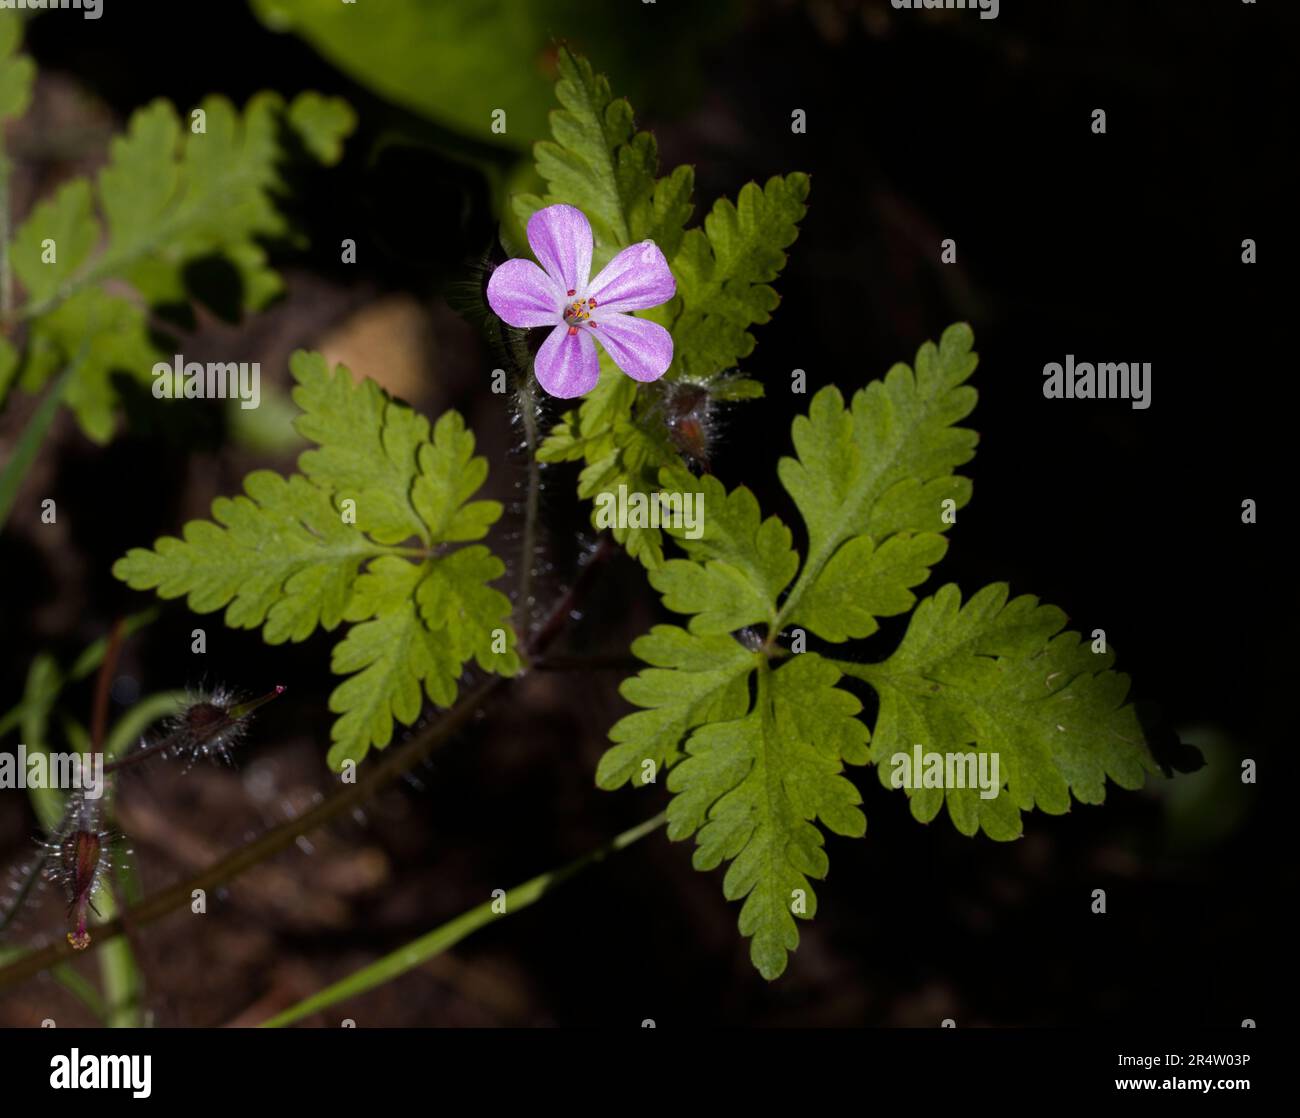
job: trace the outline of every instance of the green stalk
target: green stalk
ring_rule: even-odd
[[[368,765],[355,784],[346,784],[311,809],[277,826],[188,879],[146,897],[98,930],[88,950],[94,952],[124,933],[127,921],[133,928],[145,925],[189,903],[193,889],[213,889],[265,860],[316,828],[365,801],[451,740],[498,690],[508,685],[505,677],[491,676],[472,689],[438,719],[400,746]],[[523,645],[529,658],[540,657],[564,629],[599,568],[618,550],[608,535],[603,535],[597,548],[581,568],[571,587],[553,606],[547,618]],[[66,961],[73,953],[65,939],[35,950],[0,959],[0,991]]]
[[[51,977],[81,1001],[101,1023],[108,1023],[108,1012],[103,1000],[93,984],[79,974],[69,964],[61,964],[50,971]]]
[[[138,966],[129,939],[122,937],[107,943],[99,953],[99,964],[105,1003],[104,1021],[110,1028],[137,1028],[143,1026],[143,976]],[[112,873],[123,890],[125,903],[130,904],[138,897],[139,889],[130,855],[122,854]],[[105,923],[118,916],[118,905],[111,888],[105,887],[97,895],[96,904]]]
[[[21,484],[37,454],[44,439],[55,418],[65,390],[70,381],[74,368],[70,366],[59,377],[28,421],[12,457],[0,473],[0,530],[4,526],[15,501]]]
[[[538,876],[508,891],[503,898],[485,902],[261,1023],[260,1027],[277,1029],[391,981],[449,949],[476,931],[502,917],[525,909],[587,867],[626,847],[659,828],[666,821],[666,811],[616,836],[613,840],[560,868]]]

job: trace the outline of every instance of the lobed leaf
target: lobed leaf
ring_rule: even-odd
[[[706,870],[731,860],[723,885],[728,899],[744,899],[739,929],[752,939],[751,958],[765,978],[778,976],[799,939],[794,917],[811,918],[817,903],[808,879],[824,877],[828,864],[816,820],[835,833],[858,836],[866,830],[857,792],[842,774],[843,765],[875,762],[886,785],[918,742],[930,753],[977,758],[970,745],[1000,755],[999,779],[980,790],[977,769],[963,786],[908,788],[913,816],[928,823],[945,803],[958,830],[1004,839],[1019,835],[1024,810],[1065,811],[1072,793],[1083,802],[1101,802],[1107,775],[1125,788],[1137,788],[1154,765],[1126,696],[1127,678],[1110,671],[1111,654],[1093,655],[1074,633],[1061,633],[1065,615],[1026,596],[1008,603],[1005,586],[989,587],[962,608],[954,586],[917,605],[907,635],[895,654],[877,665],[833,661],[795,642],[790,660],[777,642],[786,626],[803,626],[828,642],[871,636],[881,618],[907,612],[916,602],[913,592],[946,551],[944,502],[955,508],[969,500],[970,483],[952,472],[973,455],[976,434],[955,425],[974,407],[975,393],[963,384],[975,367],[970,330],[958,325],[918,353],[915,372],[902,364],[855,394],[848,408],[835,388],[821,392],[791,429],[798,457],[781,459],[779,473],[808,527],[808,554],[801,564],[789,528],[776,517],[763,518],[753,493],[671,466],[658,473],[661,487],[702,499],[702,531],[675,520],[666,529],[685,555],[660,564],[649,576],[667,608],[690,617],[687,629],[659,626],[632,647],[650,666],[622,684],[621,695],[640,708],[614,725],[596,782],[611,789],[668,765],[670,838],[697,834],[696,867]],[[842,673],[867,681],[881,696],[871,747],[858,700],[837,686]]]
[[[680,839],[696,834],[695,867],[707,871],[730,859],[723,887],[728,900],[745,899],[738,922],[742,935],[752,937],[751,960],[769,981],[784,972],[787,953],[799,945],[794,916],[810,920],[816,913],[816,896],[808,879],[825,877],[828,867],[821,833],[811,820],[817,819],[832,832],[856,838],[866,832],[859,792],[842,774],[844,763],[864,764],[868,731],[854,716],[861,708],[856,698],[834,686],[841,673],[814,653],[795,658],[772,672],[760,665],[754,705],[742,719],[710,722],[696,730],[684,745],[689,756],[669,772],[668,789],[676,794],[668,810],[669,838]]]
[[[552,139],[535,145],[537,168],[550,187],[547,196],[521,195],[515,199],[515,212],[523,220],[544,205],[562,202],[579,207],[593,224],[595,269],[631,243],[652,238],[662,250],[677,281],[677,296],[667,304],[640,313],[670,329],[674,339],[674,358],[665,380],[687,380],[715,391],[717,400],[741,401],[762,395],[761,384],[730,371],[755,348],[750,327],[767,322],[778,300],[770,285],[786,262],[783,250],[795,239],[810,184],[806,174],[771,178],[764,189],[752,183],[743,188],[736,204],[719,199],[700,228],[683,230],[692,213],[693,171],[685,166],[658,180],[658,152],[652,135],[636,131],[631,106],[611,94],[609,83],[582,58],[561,49],[556,93],[563,109],[551,114]],[[654,494],[660,469],[682,463],[665,427],[662,385],[637,386],[601,354],[601,380],[577,409],[567,412],[540,449],[539,458],[547,462],[584,461],[578,496],[589,499],[627,487],[629,493]],[[657,527],[618,527],[614,537],[651,571],[663,563],[663,532]]]
[[[21,116],[26,111],[36,71],[34,62],[27,56],[17,54],[22,35],[22,25],[19,17],[0,13],[0,121]]]
[[[1066,615],[1028,595],[1009,600],[1006,584],[988,585],[962,606],[959,589],[951,583],[917,606],[904,639],[893,655],[878,665],[840,665],[845,672],[866,680],[881,696],[871,755],[883,784],[892,787],[895,755],[913,756],[915,743],[936,754],[966,754],[972,746],[998,758],[999,788],[992,798],[971,787],[907,787],[913,817],[929,823],[946,803],[951,820],[964,835],[981,829],[993,839],[1012,839],[1022,834],[1021,812],[1038,808],[1052,815],[1069,811],[1071,793],[1081,803],[1102,804],[1107,776],[1124,789],[1138,789],[1156,768],[1133,707],[1125,703],[1129,678],[1112,670],[1113,651],[1096,652],[1074,632],[1062,632]]]
[[[808,529],[809,553],[799,580],[782,609],[782,622],[805,626],[829,640],[866,636],[875,629],[874,617],[907,611],[914,599],[904,591],[924,580],[947,546],[935,536],[946,530],[945,500],[953,512],[970,501],[971,483],[952,472],[973,457],[978,435],[957,425],[975,406],[976,392],[964,384],[977,365],[970,328],[962,323],[946,329],[938,346],[927,342],[918,352],[914,371],[904,364],[895,365],[884,378],[856,391],[848,409],[838,389],[829,386],[814,397],[808,415],[795,418],[791,432],[798,458],[782,458],[777,473],[798,507]],[[835,608],[845,595],[836,582],[851,574],[862,605],[846,617]],[[882,547],[893,535],[928,537],[906,546]],[[851,551],[837,557],[839,550],[852,543]]]
[[[447,413],[433,426],[368,380],[358,384],[342,365],[331,371],[321,355],[298,352],[291,360],[301,433],[318,444],[299,455],[299,473],[287,478],[258,470],[245,479],[246,496],[214,501],[213,520],[187,523],[180,538],[162,537],[151,550],[134,548],[114,566],[115,575],[136,589],[154,589],[164,599],[185,596],[196,613],[225,608],[227,625],[262,629],[268,643],[305,640],[318,627],[331,631],[342,622],[354,623],[332,654],[331,670],[350,676],[332,692],[329,708],[337,714],[328,761],[337,768],[391,742],[395,723],[410,725],[419,715],[425,697],[444,707],[454,702],[464,665],[472,658],[481,669],[508,676],[520,670],[509,598],[489,585],[504,573],[504,564],[484,546],[448,547],[482,537],[502,512],[499,502],[473,499],[488,471],[459,415]]]
[[[14,235],[11,258],[28,299],[20,311],[31,323],[31,343],[21,360],[10,359],[25,390],[36,393],[61,366],[76,366],[66,400],[88,436],[105,443],[111,435],[117,398],[108,374],[118,371],[147,384],[154,364],[166,356],[149,338],[149,308],[187,305],[193,296],[189,271],[198,261],[223,261],[239,279],[240,306],[258,310],[283,289],[278,275],[269,267],[263,241],[286,238],[290,228],[276,206],[287,135],[296,135],[306,149],[329,161],[354,123],[351,111],[343,102],[311,94],[287,106],[277,94],[263,93],[251,99],[242,115],[223,97],[207,97],[185,126],[171,104],[159,99],[133,114],[124,133],[111,141],[108,162],[95,181],[77,178],[34,208]],[[134,289],[134,299],[107,295],[103,286],[122,281]],[[83,345],[100,359],[78,360]],[[0,376],[0,391],[16,375]],[[111,354],[117,364],[105,365],[104,354]]]

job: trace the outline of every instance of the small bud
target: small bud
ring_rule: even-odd
[[[708,472],[710,449],[715,433],[715,407],[707,389],[697,385],[681,384],[669,386],[664,408],[665,423],[672,443],[689,464]]]
[[[75,922],[74,929],[67,934],[68,942],[77,950],[85,949],[92,940],[87,928],[87,910],[95,911],[92,898],[112,864],[108,855],[111,833],[97,828],[98,809],[91,801],[78,797],[70,802],[62,827],[49,843],[44,844],[52,857],[47,876],[61,883],[68,901],[67,916]]]
[[[203,757],[218,757],[230,763],[232,752],[246,733],[250,716],[257,709],[286,691],[284,685],[277,685],[273,690],[257,699],[245,702],[237,702],[234,693],[223,687],[217,687],[209,695],[199,696],[170,721],[164,747],[167,756],[192,762]]]
[[[65,840],[63,848],[63,872],[71,881],[72,897],[67,914],[76,916],[76,928],[66,936],[74,949],[81,950],[89,945],[91,938],[86,929],[86,909],[91,906],[91,897],[100,879],[102,842],[99,833],[80,830]]]

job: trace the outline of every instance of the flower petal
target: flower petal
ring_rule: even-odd
[[[613,311],[625,311],[646,309],[664,303],[673,297],[676,289],[675,282],[663,253],[651,239],[621,250],[592,281],[588,291],[588,297],[595,298],[598,306]]]
[[[592,332],[622,371],[638,381],[653,381],[663,376],[671,363],[673,354],[673,340],[669,331],[657,323],[625,314],[611,314],[608,318],[602,317]]]
[[[570,291],[581,292],[587,284],[590,274],[593,246],[593,237],[591,227],[585,215],[572,205],[556,204],[535,212],[527,221],[527,238],[534,254],[547,273],[560,288],[561,296]]]
[[[582,329],[571,335],[567,326],[562,325],[555,328],[543,343],[535,357],[534,368],[538,382],[547,393],[558,398],[570,398],[583,395],[595,387],[599,376],[598,356],[589,331]]]
[[[538,265],[529,260],[516,258],[506,261],[494,270],[487,285],[487,300],[493,311],[511,326],[523,328],[554,324],[561,320],[564,296],[555,283]]]

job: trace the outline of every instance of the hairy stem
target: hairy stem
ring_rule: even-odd
[[[42,849],[34,857],[32,863],[23,870],[10,899],[8,906],[0,918],[0,934],[4,933],[22,909],[28,897],[40,879],[49,856],[48,852]]]
[[[190,903],[193,891],[214,889],[291,845],[301,835],[307,834],[372,797],[375,793],[419,764],[435,749],[447,743],[508,680],[494,675],[470,691],[435,723],[369,765],[354,784],[347,784],[305,813],[278,826],[185,881],[151,895],[96,930],[95,938],[87,950],[94,951],[122,934],[126,923],[138,928]],[[530,656],[539,655],[564,629],[601,564],[617,550],[610,539],[604,536],[570,589],[555,605],[544,623],[525,645]],[[65,940],[22,955],[0,968],[0,990],[19,983],[68,958],[74,952]]]
[[[309,811],[278,826],[190,878],[150,896],[97,929],[89,951],[103,946],[123,933],[125,920],[138,928],[190,903],[193,890],[212,890],[291,845],[298,838],[356,806],[427,757],[432,750],[453,736],[495,690],[506,682],[502,677],[492,677],[466,696],[432,727],[387,755],[351,785],[346,785]],[[0,990],[22,981],[73,954],[70,945],[60,941],[21,957],[0,969]]]
[[[519,380],[517,397],[524,430],[528,464],[528,475],[524,525],[520,548],[519,605],[523,620],[519,630],[525,633],[531,628],[532,590],[533,573],[537,558],[536,551],[537,523],[540,489],[540,466],[536,456],[538,437],[536,403],[530,380],[526,373]]]

